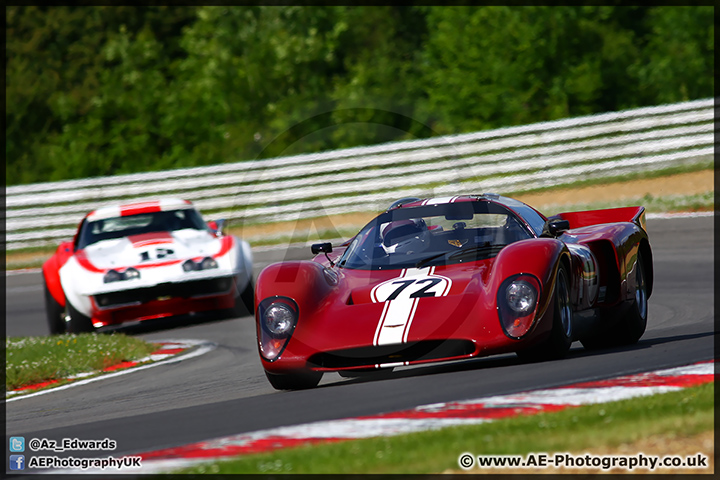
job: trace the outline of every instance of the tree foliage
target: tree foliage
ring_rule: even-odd
[[[574,7],[518,6],[450,7],[338,6],[255,6],[98,6],[6,7],[6,169],[8,185],[228,162],[471,131],[714,96],[714,8],[693,6],[578,6]]]

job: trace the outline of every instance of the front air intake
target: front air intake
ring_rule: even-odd
[[[413,362],[448,359],[472,355],[475,351],[475,346],[470,340],[428,340],[401,344],[373,346],[331,351],[318,353],[310,357],[309,363],[320,368],[326,368],[371,367],[377,364],[383,364],[401,362]]]

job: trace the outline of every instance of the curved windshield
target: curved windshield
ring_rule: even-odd
[[[119,238],[128,236],[156,232],[165,232],[185,229],[208,230],[207,225],[197,211],[193,209],[180,209],[178,210],[152,212],[126,216],[122,216],[83,222],[78,240],[77,248],[81,249],[87,246],[105,240]]]
[[[393,268],[420,268],[431,265],[441,265],[474,261],[495,256],[504,246],[517,241],[535,237],[514,213],[501,205],[482,201],[475,201],[397,209],[381,214],[362,229],[347,248],[338,263],[342,268],[371,270]]]

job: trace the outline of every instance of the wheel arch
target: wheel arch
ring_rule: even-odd
[[[597,262],[599,282],[599,288],[605,287],[605,296],[602,303],[611,304],[616,303],[620,298],[622,278],[620,265],[617,248],[611,240],[603,238],[587,242],[586,244],[590,249],[595,257]]]
[[[255,284],[255,308],[257,312],[257,305],[265,298],[276,296],[281,296],[292,298],[298,305],[301,317],[306,317],[317,309],[325,297],[331,293],[336,287],[332,280],[332,276],[324,274],[325,267],[315,262],[303,260],[299,261],[281,262],[269,265],[259,274]]]
[[[653,288],[654,276],[652,250],[646,237],[640,240],[639,251],[642,257],[643,263],[643,269],[646,277],[647,287],[648,292],[647,293],[648,298],[651,296]]]
[[[64,307],[66,303],[65,294],[60,277],[60,269],[72,255],[72,242],[65,242],[59,245],[55,253],[43,264],[42,269],[43,279],[50,293],[55,300],[59,304]]]
[[[572,272],[572,263],[569,251],[566,247],[560,254],[558,260],[558,269],[560,265],[565,267],[567,274],[568,278],[566,279],[569,285],[568,285],[571,290],[576,287],[573,277]]]

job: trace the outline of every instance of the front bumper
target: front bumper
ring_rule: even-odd
[[[230,309],[234,306],[236,294],[235,277],[219,277],[176,283],[164,283],[153,286],[92,295],[92,321],[95,328],[128,322],[190,314],[214,310]]]

